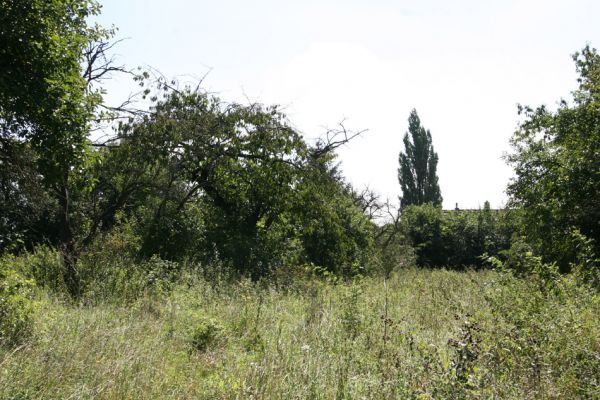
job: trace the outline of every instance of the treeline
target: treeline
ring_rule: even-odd
[[[348,139],[343,130],[329,132],[328,140],[309,146],[276,108],[257,105],[226,104],[200,90],[177,89],[159,81],[160,100],[156,96],[150,111],[128,116],[127,120],[119,123],[114,136],[101,143],[88,143],[85,163],[78,171],[70,171],[69,192],[69,227],[72,231],[70,257],[78,258],[95,242],[117,232],[129,232],[129,248],[137,259],[147,259],[155,255],[165,260],[199,262],[222,261],[241,273],[259,277],[285,265],[307,263],[321,266],[334,273],[351,274],[363,265],[373,243],[372,236],[375,227],[358,207],[352,191],[335,166],[334,149]],[[41,244],[66,246],[60,233],[63,220],[57,211],[60,196],[47,187],[45,177],[39,173],[39,158],[29,142],[6,136],[2,141],[4,154],[10,155],[12,168],[3,169],[3,203],[4,217],[2,250],[16,252],[33,249]]]
[[[514,151],[508,158],[516,176],[509,186],[510,201],[506,210],[492,211],[487,203],[480,211],[441,211],[442,196],[436,173],[438,157],[433,148],[431,133],[423,128],[415,110],[411,113],[403,151],[399,158],[399,181],[403,194],[398,206],[381,202],[375,193],[351,187],[340,172],[335,161],[335,150],[356,135],[341,126],[313,145],[306,142],[276,106],[229,104],[195,86],[187,86],[142,72],[114,66],[110,53],[113,31],[87,22],[101,7],[90,1],[11,1],[1,2],[0,27],[0,252],[5,254],[3,278],[15,272],[44,286],[59,287],[75,299],[104,285],[116,291],[134,276],[144,282],[173,279],[183,268],[212,269],[259,279],[305,268],[345,277],[392,269],[415,262],[420,266],[453,268],[503,266],[529,274],[543,269],[580,272],[587,282],[598,283],[600,230],[600,56],[589,46],[575,56],[580,81],[571,103],[563,101],[557,110],[521,108],[523,120],[512,141]],[[130,101],[113,108],[103,101],[102,80],[122,71],[131,74],[142,90],[141,99],[150,106],[137,110]],[[29,253],[42,254],[21,272],[16,256]],[[91,139],[109,131],[102,141]]]

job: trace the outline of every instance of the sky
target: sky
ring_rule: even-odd
[[[395,200],[401,192],[397,177],[398,158],[411,109],[416,108],[423,126],[431,131],[434,147],[439,156],[438,173],[444,208],[479,208],[487,199],[495,209],[506,204],[505,188],[513,173],[501,156],[510,151],[509,140],[518,125],[517,104],[555,106],[576,88],[576,71],[570,55],[587,45],[600,46],[600,0],[555,1],[431,0],[408,1],[398,0],[252,0],[189,1],[177,0],[99,0],[103,6],[100,24],[118,27],[117,38],[128,38],[116,48],[117,61],[130,67],[149,66],[168,76],[184,81],[203,79],[201,86],[227,102],[279,104],[291,122],[310,143],[343,120],[346,129],[366,132],[339,150],[339,162],[346,178],[358,188],[369,186],[384,198]],[[107,83],[108,100],[116,102],[134,89],[122,77]]]

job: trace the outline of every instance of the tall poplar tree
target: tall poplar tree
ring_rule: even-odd
[[[438,206],[442,204],[442,197],[438,182],[437,170],[438,156],[433,148],[431,135],[430,131],[421,126],[421,123],[415,108],[411,112],[408,120],[409,126],[408,132],[405,133],[403,141],[405,150],[399,154],[399,160],[398,177],[402,192],[401,201],[401,208],[411,205],[419,205],[429,203]]]

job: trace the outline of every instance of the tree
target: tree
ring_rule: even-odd
[[[401,187],[402,192],[401,201],[401,208],[411,205],[419,205],[430,203],[436,206],[440,206],[442,202],[442,198],[438,182],[437,171],[438,155],[433,149],[431,133],[422,126],[416,111],[413,109],[409,117],[409,128],[405,135],[403,140],[405,150],[399,154],[399,162],[398,177]]]
[[[159,255],[168,259],[182,258],[203,248],[204,252],[217,252],[218,256],[230,262],[240,271],[267,268],[260,252],[268,235],[290,203],[293,187],[297,185],[306,147],[299,134],[289,126],[283,114],[274,106],[227,104],[197,88],[177,88],[165,81],[156,83],[160,98],[152,93],[153,102],[150,112],[140,114],[120,126],[116,137],[105,146],[106,157],[99,169],[93,195],[100,206],[93,219],[92,230],[106,230],[112,227],[117,212],[128,209],[143,219],[143,256]],[[197,209],[203,236],[202,244],[187,239],[194,222],[185,216]]]
[[[515,171],[516,176],[509,185],[510,206],[521,209],[523,220],[522,228],[530,244],[547,262],[558,262],[563,271],[569,270],[571,264],[577,261],[581,235],[592,241],[596,255],[600,254],[600,54],[588,46],[573,56],[579,76],[579,88],[573,92],[573,102],[561,101],[555,113],[542,106],[535,109],[528,107],[519,107],[519,113],[526,117],[512,137],[513,153],[506,158]]]
[[[88,19],[98,14],[101,7],[94,0],[1,0],[0,5],[0,102],[0,129],[3,146],[10,141],[26,141],[35,154],[36,168],[44,187],[58,203],[57,218],[60,245],[64,261],[64,278],[71,294],[76,297],[79,292],[79,282],[76,269],[76,248],[73,218],[73,190],[78,182],[76,176],[86,165],[89,152],[88,134],[97,108],[102,99],[100,90],[92,87],[93,82],[98,80],[113,69],[105,56],[108,47],[106,41],[113,32],[96,25],[88,25]]]
[[[365,215],[363,205],[358,203],[350,184],[346,183],[335,161],[336,155],[330,150],[323,152],[328,146],[332,146],[333,140],[327,143],[319,143],[311,150],[308,164],[304,169],[298,189],[298,195],[290,218],[298,228],[306,262],[317,265],[337,274],[349,276],[365,272],[366,260],[373,250],[375,224]]]
[[[57,237],[56,226],[51,222],[56,220],[57,202],[45,189],[41,178],[36,167],[37,156],[28,143],[11,138],[0,136],[0,254],[6,251],[18,252],[24,249],[33,250],[33,243],[39,243],[48,237]]]
[[[141,238],[141,258],[156,254],[165,259],[210,262],[217,257],[240,272],[257,278],[291,262],[315,264],[339,273],[352,273],[369,244],[371,224],[356,205],[333,162],[334,149],[350,140],[344,130],[329,132],[327,139],[310,148],[275,106],[228,104],[196,87],[177,88],[175,84],[160,80],[148,95],[153,99],[149,112],[141,113],[120,125],[116,136],[98,147],[103,159],[90,180],[96,182],[91,192],[89,237],[95,237],[95,232],[110,230],[117,222],[117,215],[136,220],[137,231]]]

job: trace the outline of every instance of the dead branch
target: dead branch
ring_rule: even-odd
[[[319,158],[334,151],[341,146],[346,144],[355,138],[367,131],[368,130],[363,130],[356,132],[348,131],[344,124],[345,121],[341,121],[336,128],[331,129],[327,129],[324,138],[319,138],[310,153],[313,158]]]

